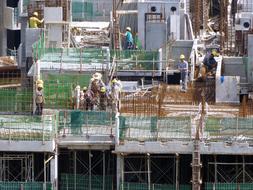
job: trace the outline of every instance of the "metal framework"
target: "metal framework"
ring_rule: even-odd
[[[145,155],[135,155],[123,156],[120,168],[122,169],[121,174],[123,176],[121,179],[121,188],[124,187],[124,183],[132,182],[139,183],[144,183],[148,185],[148,189],[151,189],[152,184],[172,184],[179,188],[179,156],[163,155],[153,155],[147,154]],[[156,162],[159,160],[161,162]]]
[[[208,179],[211,183],[211,181],[215,183],[252,183],[253,181],[253,174],[252,170],[253,166],[253,163],[251,163],[245,162],[244,155],[243,157],[243,161],[241,162],[228,163],[224,162],[217,162],[216,157],[215,155],[215,161],[213,162],[208,162]],[[211,180],[214,179],[214,181]]]
[[[3,154],[0,158],[0,181],[33,181],[34,179],[34,159],[33,154],[19,154],[21,155],[13,154]]]

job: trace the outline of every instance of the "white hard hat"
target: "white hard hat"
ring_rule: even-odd
[[[128,31],[131,31],[131,27],[126,27],[127,32]]]

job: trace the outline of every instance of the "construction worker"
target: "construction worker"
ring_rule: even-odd
[[[189,62],[185,61],[185,57],[182,53],[180,56],[180,62],[178,64],[178,68],[180,72],[180,89],[182,92],[186,92],[187,91],[187,87],[188,73],[188,63]]]
[[[111,94],[113,111],[118,112],[120,107],[120,94],[122,89],[122,85],[120,81],[115,78],[111,81]]]
[[[123,49],[133,49],[134,47],[133,40],[133,36],[131,32],[131,28],[130,27],[126,27],[126,32],[125,33],[121,33],[121,36],[122,34],[125,38],[125,48]]]
[[[211,72],[215,72],[217,66],[217,62],[214,57],[217,56],[218,56],[217,50],[213,49],[215,50],[212,50],[211,54],[207,54],[204,59],[203,62],[204,65],[206,69],[206,73]]]
[[[38,20],[38,12],[34,12],[32,17],[29,18],[29,27],[32,28],[38,28],[38,24],[42,24],[44,20],[45,19],[40,20],[39,18]]]
[[[100,91],[99,104],[99,109],[102,110],[106,110],[107,103],[108,97],[106,87],[102,87]]]
[[[88,89],[87,87],[83,87],[83,109],[86,110],[93,110],[94,106],[93,99],[93,95],[92,91],[88,90]]]
[[[38,115],[42,115],[43,109],[43,108],[45,101],[44,96],[42,91],[43,87],[43,84],[42,83],[38,83],[37,85],[36,96],[35,101],[36,105],[36,109],[35,114]]]

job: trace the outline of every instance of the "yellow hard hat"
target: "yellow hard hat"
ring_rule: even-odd
[[[116,83],[117,81],[117,79],[115,77],[112,81],[112,83]]]
[[[43,88],[43,85],[42,84],[38,84],[37,87],[39,88]]]
[[[43,85],[44,84],[43,80],[38,79],[36,82],[36,84],[42,84]]]
[[[126,27],[127,32],[128,31],[131,31],[131,27]]]
[[[182,53],[180,56],[180,59],[185,59],[185,57]]]
[[[215,49],[213,49],[211,53],[213,56],[218,56],[217,50]]]
[[[38,17],[38,12],[34,12],[33,15],[37,17]]]
[[[100,91],[102,92],[106,92],[106,88],[105,87],[101,87]]]
[[[83,91],[86,91],[87,89],[87,87],[83,87]]]

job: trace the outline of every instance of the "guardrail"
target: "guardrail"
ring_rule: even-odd
[[[55,135],[55,131],[56,125],[55,120],[55,116],[51,115],[41,117],[37,116],[23,116],[3,115],[5,116],[0,116],[0,139],[3,140],[16,141],[14,140],[31,141],[48,141],[53,139]]]
[[[60,135],[67,136],[95,135],[98,136],[103,135],[107,135],[111,136],[115,134],[115,114],[110,112],[96,111],[60,111],[59,114],[59,118],[58,125],[59,123],[58,134]]]
[[[119,122],[118,126],[119,130],[119,140],[122,141],[126,140],[129,141],[166,141],[175,139],[176,140],[190,140],[195,137],[195,133],[197,124],[195,120],[188,117],[155,117],[157,116],[149,117],[119,116]],[[204,120],[204,124],[203,133],[201,130],[201,138],[205,141],[226,141],[230,142],[235,141],[253,141],[253,118],[222,118],[208,117]]]

